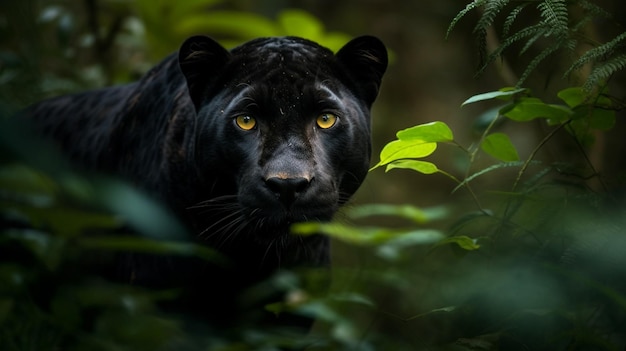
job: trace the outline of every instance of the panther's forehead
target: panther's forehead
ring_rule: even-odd
[[[265,38],[254,40],[232,50],[231,64],[235,66],[234,71],[250,79],[263,80],[271,84],[286,83],[296,80],[309,80],[315,77],[319,77],[329,70],[332,63],[333,53],[328,49],[308,40],[292,37],[277,37],[275,38]]]
[[[246,43],[232,50],[231,53],[236,57],[245,58],[253,60],[273,61],[278,60],[296,60],[300,61],[315,60],[333,55],[332,51],[313,42],[302,38],[294,37],[274,37],[270,38],[260,38]]]

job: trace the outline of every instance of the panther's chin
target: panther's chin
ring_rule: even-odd
[[[318,212],[310,212],[280,211],[274,212],[256,211],[251,211],[248,217],[248,227],[254,231],[254,237],[272,240],[279,238],[283,238],[292,237],[291,228],[293,224],[313,221],[320,222],[329,221],[332,217],[332,213]]]

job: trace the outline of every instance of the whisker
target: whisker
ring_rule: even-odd
[[[226,245],[229,242],[239,238],[238,234],[239,234],[245,229],[248,224],[244,216],[240,216],[223,228],[222,234],[225,234],[219,244],[219,247]]]
[[[263,266],[266,261],[266,260],[271,249],[275,244],[277,240],[277,237],[269,242],[263,255],[261,260],[260,265]]]
[[[238,212],[232,212],[226,215],[217,221],[213,223],[208,227],[203,230],[198,234],[197,233],[197,237],[203,237],[206,233],[220,225],[226,221],[228,221],[234,217],[237,216],[236,220],[235,221],[239,220],[240,216],[240,211],[236,211]],[[211,233],[207,236],[205,236],[205,239],[213,236],[221,231],[222,230],[217,230],[212,233]],[[228,224],[222,227],[223,228],[227,227],[231,224]]]
[[[212,207],[222,205],[237,205],[237,195],[225,195],[221,196],[199,202],[197,204],[187,207],[187,209],[195,209],[199,208]]]

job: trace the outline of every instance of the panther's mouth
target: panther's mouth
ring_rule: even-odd
[[[290,210],[274,211],[270,211],[258,209],[250,211],[247,220],[249,224],[255,231],[255,236],[268,237],[273,237],[287,235],[291,235],[291,227],[293,224],[313,221],[317,222],[330,220],[331,215],[327,213],[308,211],[310,212],[303,212]]]
[[[250,211],[243,211],[247,212],[250,219],[262,219],[266,221],[277,225],[284,224],[291,224],[300,222],[317,221],[325,221],[330,220],[332,213],[330,210],[320,209],[316,206],[309,206],[308,210],[296,209],[286,209],[282,208],[274,209],[254,209]]]

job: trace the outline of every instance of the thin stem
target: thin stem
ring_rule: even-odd
[[[479,210],[486,215],[490,216],[491,214],[483,208],[476,194],[468,182],[463,183],[459,179],[448,173],[444,171],[440,170],[438,171],[454,181],[466,188],[473,200]],[[469,157],[469,163],[464,176],[466,180],[469,176],[471,170],[471,166],[474,162],[477,152],[478,154],[479,147],[477,146],[472,152],[453,140],[453,144],[457,146],[467,153]],[[500,114],[497,114],[490,123],[485,129],[480,138],[477,145],[480,145],[494,126],[497,121],[500,117]]]
[[[471,196],[479,211],[487,215],[491,216],[491,213],[484,209],[481,204],[476,194],[468,183],[465,183],[464,186],[467,189]],[[460,185],[462,182],[457,178],[453,175],[447,172],[440,169],[438,169],[438,172],[444,175]]]
[[[596,176],[597,177],[600,184],[606,193],[607,191],[608,193],[608,187],[606,183],[604,181],[600,174],[597,170],[594,165],[582,144],[580,142],[579,138],[578,138],[574,135],[571,136],[575,139],[575,143],[589,167],[591,168],[592,174],[591,178],[592,177]]]
[[[560,130],[571,121],[568,120],[567,122],[561,124],[548,133],[541,141],[533,150],[530,155],[524,163],[519,171],[512,188],[513,193],[516,190],[523,175],[530,164],[534,159],[539,150]]]

